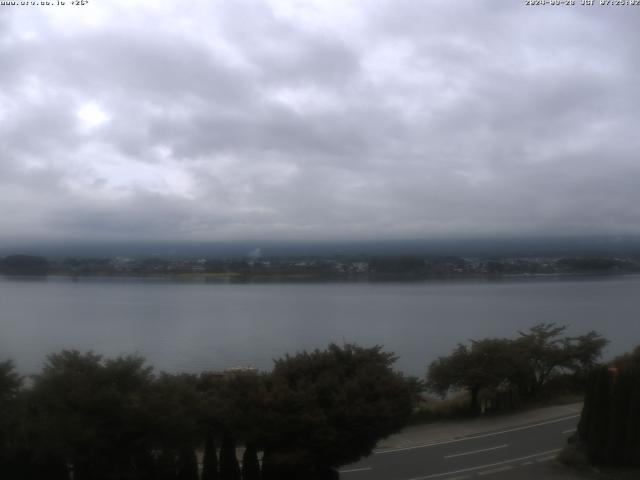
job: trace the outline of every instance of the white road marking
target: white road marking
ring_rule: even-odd
[[[483,449],[481,449],[467,452],[450,455],[444,456],[445,459],[452,458],[469,455],[484,452],[495,450],[508,447],[508,446],[509,445],[505,444],[497,446]]]
[[[411,478],[410,480],[424,480],[452,475],[469,472],[477,470],[482,470],[488,468],[494,467],[511,463],[519,462],[528,459],[559,452],[562,449],[555,449],[517,458],[507,460],[490,464],[467,468],[454,471],[446,472],[424,476]]]
[[[567,434],[575,432],[578,429],[574,428],[572,429],[565,430],[560,433],[564,434]]]
[[[553,456],[549,456],[541,458],[536,460],[539,464],[540,463],[553,460],[556,458],[555,455],[551,455]]]
[[[384,450],[374,451],[374,454],[385,454],[430,447],[434,446],[467,441],[499,435],[512,432],[524,430],[550,424],[563,422],[564,421],[580,417],[580,414],[574,415],[552,420],[547,421],[536,424],[513,428],[501,431],[455,439],[448,440],[407,447]]]
[[[533,464],[533,462],[531,461],[525,461],[527,462],[523,462],[519,465],[524,466],[528,466]]]
[[[497,473],[510,470],[514,468],[513,466],[505,466],[503,467],[497,468],[495,469],[478,472],[478,475],[482,476],[485,475]]]
[[[343,474],[344,473],[353,473],[358,472],[369,471],[373,469],[370,467],[364,467],[362,468],[357,468],[344,470],[340,470],[339,473]]]

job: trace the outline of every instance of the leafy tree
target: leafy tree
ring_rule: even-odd
[[[205,442],[203,458],[203,463],[202,480],[218,480],[218,462],[216,449],[215,438],[212,432],[208,431],[205,436]]]
[[[236,454],[236,441],[230,436],[226,434],[223,438],[220,454],[220,480],[240,480],[241,474]]]
[[[178,471],[177,480],[199,480],[197,459],[196,454],[194,449],[187,447],[181,448],[178,458]]]
[[[19,468],[14,468],[13,472],[8,476],[8,480],[39,480],[43,479],[52,480],[68,480],[70,477],[70,471],[66,462],[62,458],[45,452],[29,452],[20,459],[25,461]],[[80,479],[85,478],[80,470],[75,470],[73,479]]]
[[[178,460],[175,452],[167,448],[165,448],[159,452],[158,456],[155,463],[156,465],[155,469],[157,480],[177,480],[178,468]]]
[[[22,378],[16,373],[14,365],[11,360],[0,362],[0,472],[4,471],[6,475],[10,469],[15,467],[13,459],[16,453],[16,444],[17,430],[19,426],[16,421],[16,415],[18,411],[17,399],[22,385]]]
[[[211,431],[217,431],[222,435],[223,443],[220,453],[220,478],[235,478],[240,473],[235,455],[235,442],[239,441],[246,446],[249,453],[256,450],[264,437],[265,425],[263,419],[265,409],[266,389],[268,375],[253,371],[238,371],[221,374],[207,373],[200,375],[198,384],[203,396],[203,421]]]
[[[608,340],[604,339],[601,335],[594,331],[587,332],[587,334],[575,337],[570,337],[563,340],[563,346],[567,359],[565,366],[578,377],[585,379],[588,373],[597,365],[602,353],[603,348],[608,344]]]
[[[59,354],[49,356],[41,374],[35,377],[33,387],[33,421],[39,426],[36,433],[40,440],[40,449],[43,455],[64,459],[74,465],[74,478],[80,479],[87,478],[95,479],[127,474],[140,469],[142,465],[148,463],[150,417],[147,408],[147,392],[152,379],[151,368],[144,365],[144,360],[139,357],[123,357],[107,361],[92,353],[82,354],[76,351],[64,351]]]
[[[567,326],[557,326],[553,323],[543,323],[531,327],[528,332],[519,332],[520,338],[516,340],[516,344],[523,356],[527,358],[527,369],[524,373],[526,379],[522,389],[529,396],[535,396],[546,382],[552,373],[559,367],[566,367],[569,361],[567,353],[563,347],[563,341],[559,336],[566,330]]]
[[[0,462],[7,463],[8,438],[30,448],[11,448],[13,466],[0,470],[10,479],[33,480],[42,478],[68,480],[71,466],[74,480],[195,480],[198,476],[195,449],[205,443],[203,480],[240,480],[241,474],[236,456],[236,439],[245,447],[242,473],[244,480],[302,478],[306,480],[337,478],[335,468],[369,453],[379,439],[400,429],[409,417],[417,392],[417,381],[406,378],[390,369],[395,358],[378,347],[366,349],[350,345],[342,347],[332,345],[326,350],[289,356],[277,361],[272,374],[249,372],[196,375],[154,375],[142,358],[134,356],[107,359],[89,352],[65,351],[49,356],[40,374],[34,377],[32,389],[20,391],[21,380],[15,373],[11,362],[0,363],[0,448]],[[16,413],[9,408],[14,400],[20,407],[18,414],[25,425],[16,436],[8,420]],[[215,435],[223,439],[218,474]],[[258,450],[265,451],[262,475],[258,459]],[[16,459],[23,464],[21,469],[14,469]]]
[[[406,423],[412,411],[417,394],[417,384],[391,369],[395,356],[382,351],[381,347],[363,348],[350,344],[340,347],[332,343],[327,350],[301,353],[276,360],[271,377],[265,414],[267,425],[263,442],[265,452],[263,478],[273,478],[275,470],[280,478],[310,478],[318,471],[330,476],[332,469],[357,460],[369,454],[379,440],[401,429]]]
[[[260,480],[260,466],[257,455],[257,450],[254,444],[250,444],[246,446],[243,456],[242,467],[242,480]]]
[[[443,396],[453,389],[459,389],[468,390],[470,397],[470,413],[475,414],[480,413],[479,394],[484,389],[497,388],[504,384],[511,384],[518,376],[517,366],[521,363],[511,341],[504,339],[485,339],[478,341],[472,341],[470,347],[461,344],[447,357],[442,357],[431,363],[427,376],[427,387]]]
[[[150,427],[151,444],[153,449],[161,452],[159,460],[159,467],[163,473],[163,478],[167,478],[183,480],[192,479],[197,473],[197,461],[194,456],[195,449],[200,446],[204,437],[200,423],[202,405],[201,394],[197,388],[197,376],[189,374],[172,374],[162,373],[155,380],[151,386],[147,404],[147,410],[153,417]]]
[[[194,448],[201,443],[201,434],[200,417],[202,406],[201,395],[197,388],[197,376],[189,374],[173,374],[162,373],[155,380],[151,386],[147,407],[149,412],[154,416],[153,428],[154,444],[155,448],[171,450],[177,454],[186,448]]]
[[[16,373],[14,364],[11,360],[0,362],[0,402],[4,402],[1,404],[6,406],[6,402],[13,400],[17,395],[22,385],[22,378]]]
[[[528,332],[519,332],[520,336],[515,343],[520,352],[522,358],[526,359],[526,366],[521,383],[521,389],[527,396],[532,397],[536,396],[552,376],[560,371],[570,371],[585,378],[589,370],[594,367],[604,347],[608,342],[593,330],[582,336],[561,338],[561,334],[565,332],[567,326],[558,326],[554,323],[543,323],[531,327]]]
[[[480,412],[480,396],[482,392],[496,393],[500,391],[517,392],[521,397],[530,398],[537,396],[551,378],[562,372],[570,372],[584,384],[588,373],[596,364],[607,341],[597,333],[592,331],[578,337],[560,337],[567,327],[550,324],[537,324],[525,332],[519,332],[520,336],[514,340],[502,338],[473,341],[469,346],[459,344],[450,355],[439,358],[430,365],[427,374],[427,385],[429,389],[443,396],[452,390],[467,390],[470,397],[470,411],[475,414]]]
[[[264,426],[261,420],[264,413],[267,390],[268,375],[257,371],[242,371],[226,372],[222,374],[201,374],[198,381],[199,388],[202,392],[203,406],[202,416],[203,420],[211,429],[227,435],[246,444],[252,443],[257,444],[263,436]]]

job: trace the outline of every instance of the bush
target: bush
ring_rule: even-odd
[[[429,397],[424,397],[413,412],[408,424],[414,425],[449,419],[471,417],[468,406],[469,402],[469,396],[467,392],[459,392],[459,393],[451,395],[444,399]]]

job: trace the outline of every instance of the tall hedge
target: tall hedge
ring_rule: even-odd
[[[584,407],[578,430],[579,438],[584,445],[591,461],[598,464],[616,466],[640,466],[640,369],[635,367],[623,368],[619,370],[603,367],[593,371],[589,377]]]

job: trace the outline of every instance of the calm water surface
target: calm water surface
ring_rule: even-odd
[[[640,276],[617,277],[406,283],[378,284],[337,283],[293,284],[241,284],[183,283],[166,280],[104,279],[18,279],[0,278],[0,359],[11,356],[23,373],[37,372],[47,354],[64,348],[89,349],[108,355],[139,352],[159,369],[171,371],[194,371],[242,366],[269,368],[273,359],[288,352],[325,346],[330,342],[354,342],[367,346],[380,344],[400,355],[397,367],[411,374],[422,375],[428,363],[439,355],[448,353],[458,342],[490,336],[510,336],[539,322],[556,322],[569,325],[571,334],[595,329],[611,340],[607,355],[617,354],[640,343]]]

